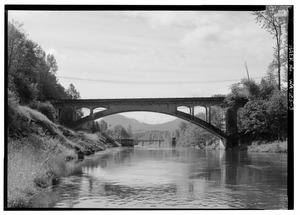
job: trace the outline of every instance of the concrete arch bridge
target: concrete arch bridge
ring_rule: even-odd
[[[53,100],[51,102],[60,115],[60,108],[68,106],[73,107],[73,122],[70,123],[69,127],[75,130],[79,129],[85,123],[107,116],[124,112],[141,111],[154,112],[161,113],[177,117],[190,122],[210,132],[220,138],[226,148],[230,147],[232,144],[229,136],[237,132],[237,108],[227,108],[225,116],[226,130],[224,131],[211,124],[211,107],[214,106],[224,107],[224,102],[225,97],[190,97],[186,98],[136,98],[114,99],[88,99],[66,100]],[[194,111],[196,106],[201,106],[205,108],[206,116],[206,120],[203,120],[195,116]],[[90,109],[90,113],[88,116],[78,119],[75,111],[82,108],[86,108]],[[186,113],[178,110],[178,108],[183,106],[188,107],[190,113]],[[94,113],[95,109],[100,107],[106,110]]]

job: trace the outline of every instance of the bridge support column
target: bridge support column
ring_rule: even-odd
[[[56,115],[57,121],[59,121],[61,116],[61,108],[56,108]]]
[[[77,108],[75,107],[73,107],[73,121],[77,121],[77,113],[76,112]]]
[[[194,116],[194,107],[191,107],[191,115]]]
[[[211,108],[209,107],[205,107],[205,121],[209,123],[211,122]]]
[[[92,116],[93,118],[94,114],[93,109],[90,109],[90,116]]]
[[[227,140],[226,141],[226,148],[229,148],[233,146],[237,145],[238,142],[237,137],[238,130],[237,123],[237,108],[235,107],[231,107],[233,108],[228,108],[226,114],[226,132],[228,136]]]
[[[211,123],[211,107],[208,107],[209,112],[208,113],[208,123]]]
[[[209,107],[205,107],[205,121],[209,123],[210,123],[211,119],[211,108]]]

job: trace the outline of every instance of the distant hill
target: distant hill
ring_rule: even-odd
[[[131,128],[134,133],[154,130],[163,131],[173,131],[178,128],[179,124],[185,120],[177,119],[176,119],[172,121],[160,124],[150,124],[141,122],[135,119],[129,118],[119,114],[115,114],[115,115],[108,116],[100,120],[104,120],[107,122],[109,129],[110,127],[112,128],[117,125],[122,125],[126,130],[130,124]]]

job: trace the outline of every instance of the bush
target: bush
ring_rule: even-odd
[[[47,118],[53,122],[55,122],[56,111],[54,107],[53,107],[51,103],[47,102],[32,102],[29,106],[32,108],[37,110],[42,113],[46,116],[47,116]]]
[[[37,84],[32,82],[25,74],[19,74],[19,75],[14,77],[14,84],[19,95],[21,105],[22,104],[27,104],[34,100],[36,100],[38,95]]]
[[[8,91],[8,101],[7,112],[7,116],[8,128],[14,127],[13,126],[14,122],[15,123],[17,116],[18,113],[17,108],[19,104],[19,100],[15,93],[9,90]]]
[[[19,108],[19,99],[13,91],[8,90],[8,94],[7,111],[7,125],[8,131],[7,131],[9,136],[18,136],[24,131],[29,130],[28,125],[26,121],[26,116],[22,115]]]

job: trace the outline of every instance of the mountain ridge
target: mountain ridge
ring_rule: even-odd
[[[185,120],[177,119],[165,123],[159,124],[151,124],[145,123],[135,119],[124,116],[119,114],[115,114],[115,115],[108,116],[100,119],[101,120],[96,120],[99,121],[103,120],[108,124],[108,128],[110,129],[117,125],[121,125],[122,126],[127,130],[130,124],[132,132],[136,133],[154,130],[163,131],[173,131],[177,129],[180,123],[184,121]]]

